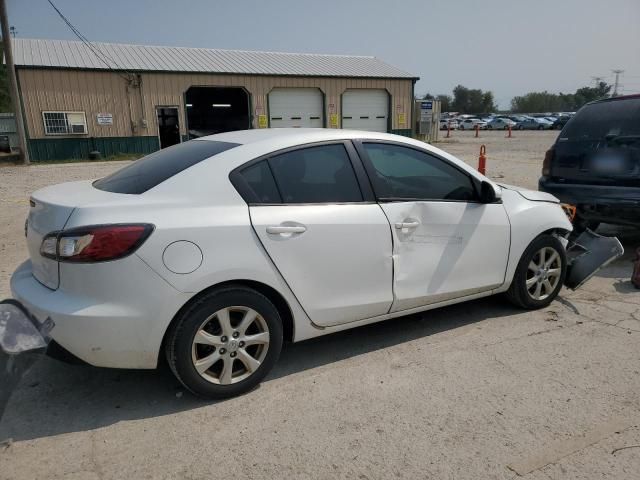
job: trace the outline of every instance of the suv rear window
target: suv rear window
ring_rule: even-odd
[[[640,98],[606,101],[584,106],[567,124],[562,132],[560,140],[578,141],[583,140],[603,140],[607,135],[618,136],[635,136],[640,135]]]
[[[104,178],[98,180],[93,183],[94,188],[113,193],[140,194],[145,192],[184,170],[202,161],[239,145],[234,143],[204,140],[192,140],[153,153],[142,158]]]

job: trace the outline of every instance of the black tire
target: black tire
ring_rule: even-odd
[[[518,130],[524,130],[524,128],[521,124],[521,126],[518,126]]]
[[[538,125],[538,130],[543,130],[544,128],[543,124],[542,126],[541,124],[539,127]]]
[[[165,347],[167,361],[176,378],[190,391],[196,395],[208,399],[219,399],[239,395],[255,388],[274,366],[280,354],[283,342],[283,330],[282,323],[278,310],[268,298],[253,289],[238,285],[225,287],[210,292],[197,299],[177,318],[168,334]],[[269,335],[266,353],[259,366],[251,374],[240,358],[240,348],[234,354],[230,354],[231,346],[223,352],[234,357],[230,362],[232,372],[244,369],[250,374],[236,383],[222,384],[208,380],[196,370],[191,353],[198,347],[193,346],[195,335],[211,315],[229,307],[245,307],[258,313]],[[204,376],[222,363],[221,368],[228,364],[224,359],[210,366]],[[222,353],[224,349],[211,346],[212,351]],[[244,347],[247,351],[253,347]],[[234,326],[234,318],[230,323]]]
[[[510,287],[506,294],[507,299],[512,303],[520,308],[532,310],[547,307],[557,296],[563,285],[566,274],[567,262],[565,249],[560,241],[554,236],[547,234],[542,234],[535,239],[527,248],[523,254],[518,264]],[[529,292],[526,285],[530,262],[532,262],[540,250],[546,247],[551,248],[557,252],[560,258],[561,269],[559,279],[553,291],[544,299],[535,299]]]

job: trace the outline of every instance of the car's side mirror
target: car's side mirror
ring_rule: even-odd
[[[486,181],[482,181],[480,191],[480,201],[483,203],[491,203],[495,202],[501,198],[501,192],[497,189],[490,183]]]

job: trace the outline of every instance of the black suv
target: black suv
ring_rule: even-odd
[[[562,201],[576,206],[576,218],[574,225],[577,231],[587,228],[595,229],[600,222],[623,225],[640,226],[640,94],[596,101],[586,105],[565,125],[555,143],[546,153],[538,189],[550,193]]]

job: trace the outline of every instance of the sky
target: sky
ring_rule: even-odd
[[[500,108],[508,108],[512,97],[531,91],[573,92],[580,87],[593,84],[595,75],[613,84],[612,69],[625,69],[620,81],[624,93],[640,93],[640,0],[278,0],[53,0],[56,5],[90,41],[232,49],[366,55],[375,56],[420,78],[415,93],[450,94],[455,85],[492,90]],[[18,38],[76,39],[74,35],[45,0],[7,0],[9,23],[16,27]]]

